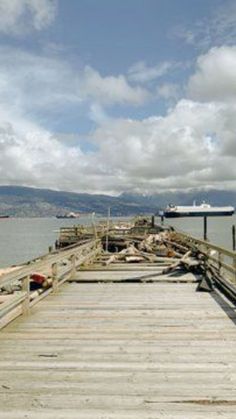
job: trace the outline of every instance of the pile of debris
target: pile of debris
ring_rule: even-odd
[[[146,237],[140,236],[133,236],[126,237],[123,243],[124,247],[121,251],[111,254],[103,264],[108,265],[112,263],[141,263],[145,262],[154,263],[170,262],[168,267],[164,269],[162,273],[168,273],[180,268],[183,268],[189,270],[196,271],[204,261],[196,253],[188,248],[179,245],[172,241],[170,231],[163,231],[157,234],[150,234]]]

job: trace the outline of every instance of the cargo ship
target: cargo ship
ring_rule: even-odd
[[[60,215],[56,215],[56,218],[61,219],[72,219],[79,218],[80,216],[80,214],[78,213],[71,212],[66,214]]]
[[[195,203],[191,206],[178,206],[171,204],[170,203],[162,213],[163,216],[167,218],[189,217],[212,216],[231,216],[233,215],[235,211],[234,207],[230,206],[221,207],[216,206],[212,206],[209,204],[205,202],[201,203],[203,204],[197,205]]]

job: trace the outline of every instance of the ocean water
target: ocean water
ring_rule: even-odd
[[[232,250],[232,226],[236,224],[236,215],[225,217],[208,217],[207,222],[207,236],[209,241],[222,247]],[[185,217],[187,218],[166,219],[164,224],[169,224],[181,231],[188,233],[197,238],[203,239],[203,233],[204,229],[203,224],[204,222],[202,217],[190,217],[192,218]]]
[[[60,227],[67,226],[72,226],[76,224],[91,224],[91,217],[82,217],[76,220],[72,219],[40,218],[18,218],[0,219],[0,268],[22,263],[47,253],[49,246],[54,245],[56,240],[59,236]]]
[[[12,265],[23,263],[31,259],[48,252],[48,247],[54,244],[59,235],[59,229],[63,226],[72,226],[76,224],[91,224],[91,217],[82,217],[77,220],[69,219],[43,218],[18,218],[0,219],[0,268],[6,267]],[[236,215],[229,217],[217,217],[208,218],[208,238],[211,242],[232,250],[232,225],[236,224]],[[198,238],[203,238],[203,220],[200,218],[184,218],[180,219],[165,220],[165,224],[169,224],[182,231],[190,234]],[[156,217],[156,222],[160,222],[160,218]],[[100,222],[100,218],[95,221]]]

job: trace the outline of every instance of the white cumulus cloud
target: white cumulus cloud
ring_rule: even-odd
[[[132,81],[140,83],[145,83],[154,80],[163,76],[167,73],[173,68],[174,64],[170,62],[166,61],[159,64],[155,66],[147,66],[147,64],[143,61],[139,61],[129,68],[128,73],[128,78]]]
[[[0,32],[7,34],[19,35],[27,32],[32,29],[41,30],[49,25],[54,19],[56,14],[57,6],[57,0],[0,0]]]
[[[79,107],[82,103],[93,103],[92,114],[103,106],[111,106],[115,104],[122,104],[141,105],[149,98],[149,94],[147,90],[138,86],[132,87],[123,75],[117,76],[101,76],[99,72],[90,67],[80,68],[71,65],[62,59],[54,56],[31,53],[11,47],[0,47],[0,58],[1,62],[0,71],[0,103],[13,107],[17,107],[25,111],[36,113],[40,111],[45,113],[49,110],[53,112],[69,106]]]
[[[234,63],[235,47],[214,48],[199,59],[194,75],[190,79],[188,89],[192,99],[181,99],[162,116],[158,115],[138,120],[125,118],[116,119],[109,116],[108,108],[115,104],[142,104],[148,97],[148,91],[138,86],[131,86],[125,76],[103,75],[91,67],[77,69],[72,65],[56,57],[40,56],[11,48],[0,48],[1,65],[0,70],[0,178],[1,184],[17,184],[75,191],[118,193],[123,191],[154,192],[161,190],[209,187],[226,188],[236,188],[236,143],[235,139],[236,125],[236,101],[232,95],[234,75],[229,64]],[[37,117],[37,111],[43,109],[47,111],[55,108],[71,105],[76,112],[83,103],[88,104],[88,115],[97,126],[86,139],[94,144],[87,152],[80,145],[80,139],[66,142],[66,134],[59,136],[45,128],[41,118]],[[175,86],[163,84],[161,94],[169,97],[175,93]],[[213,89],[212,78],[215,84]]]
[[[197,67],[195,73],[189,80],[188,91],[190,97],[197,100],[208,101],[236,101],[236,46],[223,46],[218,48],[217,47],[213,48],[205,54],[200,56],[197,61]]]
[[[175,83],[163,83],[157,87],[157,96],[167,100],[170,99],[178,99],[180,96],[180,86]]]
[[[143,103],[149,98],[149,93],[144,89],[138,86],[134,87],[130,86],[124,75],[114,76],[106,76],[102,77],[99,72],[88,66],[87,66],[84,71],[82,90],[85,96],[87,96],[106,104],[120,103],[122,104],[129,103],[134,105],[138,105]]]
[[[157,116],[140,120],[124,119],[114,120],[104,118],[90,139],[96,146],[93,151],[83,152],[78,143],[69,147],[62,141],[39,125],[34,123],[25,115],[18,115],[11,110],[0,113],[0,178],[2,184],[22,184],[30,186],[46,187],[63,190],[112,193],[118,193],[122,191],[155,192],[160,190],[210,187],[236,187],[236,164],[236,148],[235,143],[236,121],[233,117],[236,108],[225,104],[199,103],[183,99],[164,117]]]

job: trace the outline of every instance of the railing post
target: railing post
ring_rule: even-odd
[[[236,283],[236,254],[233,259],[234,274],[234,280]]]
[[[204,268],[205,272],[207,271],[209,259],[208,258],[210,254],[210,249],[206,243],[204,247],[205,248],[204,251],[205,255],[204,260]]]
[[[222,266],[223,256],[221,252],[219,250],[218,255],[218,268],[219,274],[221,274],[221,270]]]
[[[23,279],[22,286],[22,291],[26,292],[25,301],[24,299],[23,306],[23,313],[24,315],[28,315],[30,311],[30,276],[28,275]]]
[[[234,252],[236,249],[236,232],[235,225],[233,225],[232,228],[232,248]]]
[[[108,207],[107,223],[107,230],[106,239],[106,243],[105,248],[106,252],[108,252],[109,244],[109,237],[110,221],[110,207]]]
[[[76,256],[74,253],[71,257],[71,264],[72,266],[70,276],[71,279],[74,279],[76,274]]]
[[[52,266],[52,283],[53,291],[56,292],[58,288],[58,268],[57,263],[53,263]]]

